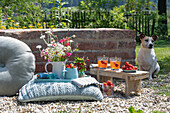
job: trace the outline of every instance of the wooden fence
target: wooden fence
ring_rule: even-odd
[[[148,11],[144,11],[146,12],[138,12],[131,14],[125,14],[126,20],[127,21],[125,21],[130,29],[132,29],[136,30],[137,33],[135,34],[138,34],[142,32],[149,36],[152,36],[150,35],[154,34],[154,32],[156,21],[156,13],[154,12]]]
[[[88,28],[86,27],[96,28],[100,27],[101,28],[109,28],[113,27],[108,23],[112,21],[113,21],[113,15],[108,11],[103,12],[87,11],[73,11],[75,12],[70,11],[66,11],[64,16],[62,16],[62,21],[60,22],[64,22],[69,28]],[[121,25],[113,26],[116,28],[125,28],[125,26],[129,27],[131,29],[136,30],[137,33],[135,34],[138,34],[142,32],[149,36],[153,34],[154,34],[155,25],[156,21],[155,13],[151,11],[144,11],[140,12],[137,12],[129,14],[125,14],[124,16],[125,18],[123,24]],[[48,23],[46,24],[56,25],[60,20],[56,18],[55,17],[59,15],[59,12],[52,12],[49,18],[45,13],[45,17],[43,21],[44,22]],[[70,20],[71,22],[67,21]],[[101,22],[98,22],[99,21]]]

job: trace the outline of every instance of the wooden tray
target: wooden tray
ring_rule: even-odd
[[[44,82],[59,82],[62,83],[60,82],[66,83],[70,83],[72,79],[35,79],[34,81],[35,83]]]

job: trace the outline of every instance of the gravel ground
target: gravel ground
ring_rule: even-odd
[[[161,76],[151,81],[147,80],[143,80],[142,83],[142,94],[139,96],[133,95],[127,98],[125,98],[123,93],[121,92],[124,92],[124,86],[125,88],[124,82],[116,82],[115,90],[114,94],[112,98],[105,98],[101,101],[63,101],[43,102],[22,103],[21,103],[17,101],[17,96],[9,97],[0,97],[0,113],[28,113],[26,112],[35,113],[49,113],[54,112],[59,113],[62,111],[66,111],[69,113],[76,113],[80,111],[82,112],[80,113],[110,113],[108,112],[117,113],[128,113],[128,109],[131,105],[132,106],[136,109],[135,110],[141,109],[144,113],[148,113],[152,111],[161,111],[166,113],[170,113],[170,96],[166,96],[165,94],[162,95],[154,94],[159,91],[159,89],[155,90],[152,89],[148,87],[148,86],[152,85],[156,87],[160,87],[164,85],[169,86],[170,81],[169,83],[170,78],[169,76],[163,77],[165,76]]]

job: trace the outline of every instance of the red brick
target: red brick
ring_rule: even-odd
[[[79,42],[79,48],[78,46],[79,50],[92,50],[93,48],[93,42]]]
[[[125,48],[123,49],[130,48],[134,48],[135,50],[136,46],[136,41],[135,40],[130,42],[120,41],[118,47],[118,48],[122,49]]]
[[[80,29],[76,30],[70,30],[69,32],[67,31],[54,31],[54,34],[58,36],[60,38],[62,38],[68,36],[69,37],[75,35],[77,40],[78,39],[80,38],[81,39],[88,39],[86,38],[95,39],[97,38],[96,35],[96,30],[92,30],[88,29],[90,30],[86,29]]]
[[[20,33],[20,37],[23,39],[39,39],[41,35],[41,32],[39,31],[30,31],[28,32],[24,32]]]
[[[123,51],[114,51],[112,52],[99,52],[95,55],[97,56],[101,56],[106,55],[108,57],[121,57],[123,59],[135,59],[135,51],[128,52],[127,50],[127,52]]]
[[[45,72],[45,64],[47,63],[36,63],[36,66],[35,73],[38,73]],[[52,70],[52,65],[50,63],[47,67],[47,69],[50,73]]]
[[[115,39],[135,39],[136,37],[136,32],[132,30],[127,30],[129,31],[123,30],[99,30],[99,39],[106,39],[110,38]]]
[[[116,49],[117,47],[117,42],[107,41],[101,42],[93,40],[93,42],[80,42],[79,45],[79,49],[82,50],[105,50]]]

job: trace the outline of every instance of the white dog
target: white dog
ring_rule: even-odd
[[[139,70],[148,71],[149,71],[149,78],[151,81],[153,76],[154,78],[154,74],[157,74],[159,72],[160,68],[159,63],[158,65],[157,60],[153,47],[153,42],[157,40],[158,38],[158,36],[154,35],[152,35],[152,37],[145,36],[145,34],[141,33],[139,36],[139,37],[141,41],[141,47],[137,56],[137,60],[139,65]]]

